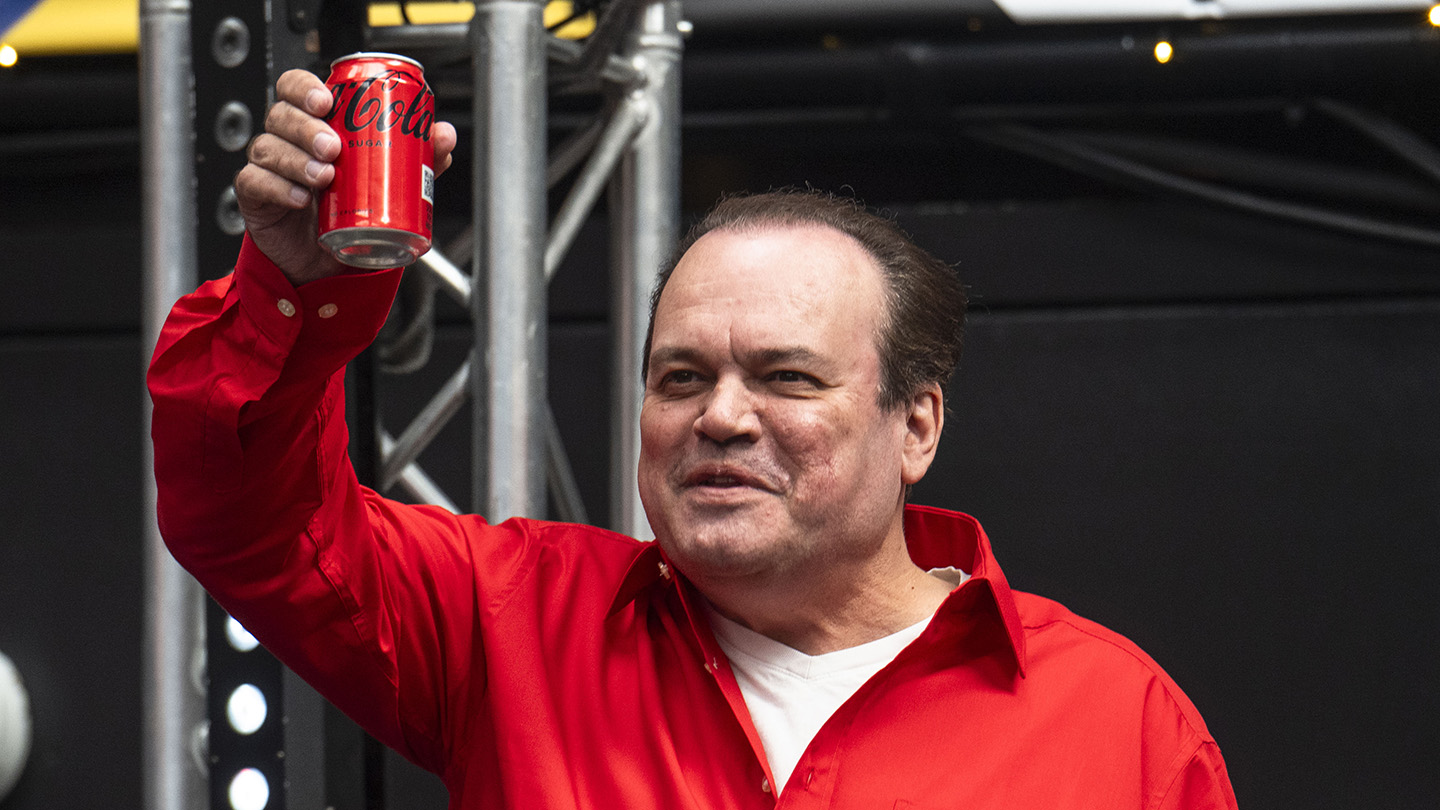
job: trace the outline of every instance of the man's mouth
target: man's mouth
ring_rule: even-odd
[[[691,471],[683,480],[683,485],[687,488],[740,488],[745,487],[765,490],[769,488],[762,478],[742,469],[727,467],[704,466]]]

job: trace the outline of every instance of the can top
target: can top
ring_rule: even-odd
[[[423,67],[420,62],[413,58],[398,54],[382,52],[355,52],[337,58],[331,62],[331,69],[343,62],[361,59],[385,59],[402,61],[414,65],[423,71]]]

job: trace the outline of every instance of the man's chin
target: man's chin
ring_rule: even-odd
[[[753,577],[774,569],[783,563],[786,547],[783,542],[775,538],[768,538],[747,521],[736,525],[702,527],[698,532],[694,526],[684,527],[676,535],[658,541],[667,555],[686,576],[698,583],[736,578]]]

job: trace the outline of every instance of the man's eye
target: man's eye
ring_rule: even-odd
[[[662,386],[685,385],[695,382],[698,378],[695,372],[688,370],[673,370],[663,375],[660,382]]]
[[[809,384],[814,382],[814,378],[805,373],[791,370],[781,370],[772,373],[771,378],[777,382],[788,384],[798,384],[800,383]]]

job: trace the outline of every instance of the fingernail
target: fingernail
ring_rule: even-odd
[[[291,198],[298,204],[303,204],[308,203],[311,194],[305,189],[297,186],[291,188],[290,193]]]
[[[306,107],[313,113],[319,114],[326,109],[326,103],[331,95],[319,89],[313,89],[306,95]]]
[[[308,179],[312,181],[316,180],[321,172],[327,164],[312,159],[307,162],[304,169],[305,174]]]
[[[331,132],[321,132],[316,135],[314,141],[314,149],[317,154],[324,155],[331,151],[339,148],[340,144],[338,138]]]

